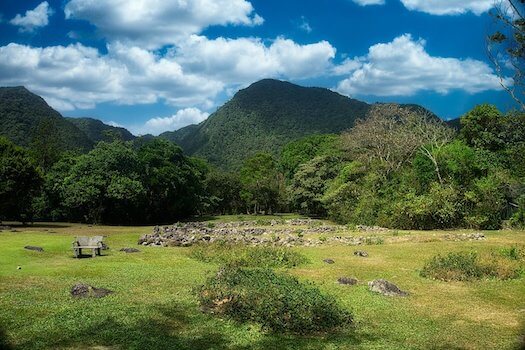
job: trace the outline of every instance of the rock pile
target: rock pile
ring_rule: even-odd
[[[482,233],[478,232],[479,233],[473,233],[453,234],[448,234],[444,236],[445,241],[446,240],[457,241],[467,241],[484,240],[486,236]]]
[[[103,288],[98,288],[85,284],[81,283],[77,283],[71,289],[70,293],[73,297],[80,298],[86,298],[90,297],[95,298],[101,298],[113,293],[113,291]]]
[[[140,252],[140,250],[135,248],[123,248],[119,250],[126,253],[135,253]]]
[[[378,226],[372,226],[360,225],[356,225],[356,229],[357,231],[374,232],[385,232],[389,231],[389,229]]]

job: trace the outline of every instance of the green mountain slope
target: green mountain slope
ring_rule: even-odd
[[[76,126],[64,118],[56,111],[49,106],[42,98],[23,87],[0,87],[0,135],[5,136],[17,144],[23,146],[28,146],[37,138],[49,140],[50,139],[54,140],[59,148],[63,150],[88,150],[93,146],[93,142]]]
[[[264,151],[277,154],[284,144],[309,134],[337,133],[352,127],[357,119],[365,117],[370,108],[368,104],[341,95],[324,88],[308,88],[281,81],[267,79],[255,83],[245,89],[240,91],[228,102],[206,120],[197,126],[190,126],[175,132],[163,133],[162,137],[179,143],[188,154],[206,158],[211,162],[225,169],[238,169],[244,160],[258,152]]]
[[[116,127],[105,124],[101,121],[96,119],[90,118],[65,118],[70,122],[76,126],[82,131],[83,131],[90,140],[95,143],[112,138],[113,135],[119,138],[124,141],[130,141],[135,139],[135,136],[130,133],[127,129],[120,127]]]

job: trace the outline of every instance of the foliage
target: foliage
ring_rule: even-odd
[[[474,252],[453,252],[443,256],[439,255],[434,257],[426,263],[420,273],[422,277],[432,278],[447,281],[465,281],[486,278],[496,278],[504,280],[518,278],[521,274],[521,270],[520,266],[503,259],[498,259],[494,257],[482,257]]]
[[[91,118],[66,118],[68,121],[78,127],[93,143],[97,143],[101,141],[111,142],[116,140],[125,141],[131,141],[136,138],[126,129],[121,127],[117,127],[105,124],[99,120]]]
[[[208,279],[204,285],[198,290],[199,301],[203,307],[207,308],[220,315],[225,315],[241,322],[249,321],[259,323],[263,328],[276,332],[288,332],[304,334],[329,331],[352,323],[352,317],[351,313],[341,308],[333,297],[322,294],[318,288],[311,284],[299,282],[295,277],[276,273],[269,269],[251,269],[227,266],[223,268],[214,276]]]
[[[0,137],[0,221],[7,219],[25,221],[32,221],[33,215],[32,203],[38,192],[42,183],[42,174],[27,152],[23,149],[15,145],[4,137]]]
[[[500,78],[501,85],[520,106],[522,110],[525,109],[524,91],[525,77],[524,63],[525,55],[525,2],[522,0],[503,0],[496,5],[491,13],[496,25],[495,31],[488,36],[488,50],[489,56]],[[511,78],[507,77],[511,74]]]
[[[173,219],[186,217],[200,211],[204,194],[204,181],[207,170],[206,165],[196,160],[190,159],[184,156],[180,147],[168,141],[160,139],[155,139],[142,145],[136,153],[142,170],[140,176],[145,192],[145,209],[147,222],[166,222]]]
[[[301,87],[287,82],[267,79],[255,83],[245,89],[240,91],[229,101],[198,126],[190,126],[172,133],[165,133],[160,136],[178,142],[187,154],[205,158],[212,164],[224,170],[239,170],[245,160],[261,152],[268,153],[275,157],[279,155],[283,146],[290,142],[312,134],[321,134],[338,133],[352,127],[357,119],[364,118],[370,107],[367,103],[351,99],[326,89]]]
[[[5,136],[19,146],[28,147],[32,144],[41,146],[51,140],[55,141],[53,147],[57,147],[60,151],[73,150],[85,151],[91,148],[93,144],[85,134],[48,105],[42,98],[32,93],[23,87],[2,87],[0,90],[0,136]],[[46,156],[54,156],[51,154],[46,152]],[[39,151],[37,147],[33,150]]]
[[[216,169],[211,169],[208,173],[204,184],[207,197],[205,212],[212,214],[232,214],[244,212],[246,207],[246,203],[241,197],[242,185],[238,174],[234,173],[229,173]]]
[[[317,216],[321,216],[327,214],[322,201],[323,196],[330,183],[338,174],[340,166],[340,159],[332,156],[321,156],[313,159],[306,163],[299,166],[298,170],[293,177],[290,187],[290,200],[294,209],[303,214]]]
[[[461,126],[461,136],[469,145],[473,147],[486,149],[492,151],[500,150],[504,145],[503,133],[502,114],[494,105],[483,104],[477,106],[472,110],[460,118]]]
[[[306,264],[309,260],[299,253],[292,249],[283,247],[263,246],[248,247],[243,245],[234,245],[218,242],[213,244],[201,245],[192,247],[190,256],[200,261],[217,263],[243,267],[287,268],[291,268]]]
[[[240,171],[240,178],[242,186],[241,198],[246,201],[248,205],[253,207],[253,212],[256,214],[262,211],[270,214],[278,209],[281,200],[280,196],[283,192],[284,184],[284,180],[278,170],[275,162],[272,156],[266,153],[259,153],[251,158],[247,159]]]
[[[340,156],[342,152],[340,143],[341,139],[338,135],[328,134],[323,135],[311,135],[289,143],[283,147],[279,162],[279,166],[287,179],[291,179],[297,171],[299,166],[308,162],[317,157],[324,156]]]

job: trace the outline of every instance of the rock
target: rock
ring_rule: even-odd
[[[322,261],[328,264],[333,264],[336,262],[332,259],[325,259]]]
[[[354,250],[354,255],[361,257],[368,257],[368,253],[366,251],[362,251],[359,250],[355,251]]]
[[[86,284],[78,283],[72,287],[70,292],[73,297],[81,298],[85,298],[89,297],[94,298],[101,298],[113,293],[113,291],[107,289],[101,288],[97,288]]]
[[[126,253],[135,253],[140,252],[140,250],[135,248],[123,248],[119,250]]]
[[[17,270],[21,270],[23,268],[21,266],[17,266]]]
[[[355,278],[351,277],[341,277],[337,280],[339,284],[346,285],[356,285],[358,282],[359,281]]]
[[[36,246],[25,246],[24,249],[29,250],[40,252],[43,252],[44,250],[43,248]]]
[[[407,296],[408,293],[399,289],[396,285],[386,280],[382,279],[372,281],[368,282],[369,289],[370,291],[382,294],[386,296]]]

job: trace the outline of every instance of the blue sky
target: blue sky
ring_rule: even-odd
[[[493,26],[489,13],[493,0],[146,0],[57,0],[39,1],[3,0],[0,4],[0,86],[25,85],[66,116],[89,116],[126,127],[136,134],[159,133],[202,121],[240,89],[262,78],[276,78],[307,86],[321,86],[367,102],[396,102],[421,104],[445,119],[458,117],[479,103],[487,102],[495,104],[502,110],[513,108],[512,100],[500,88],[499,81],[486,55],[485,38]]]

